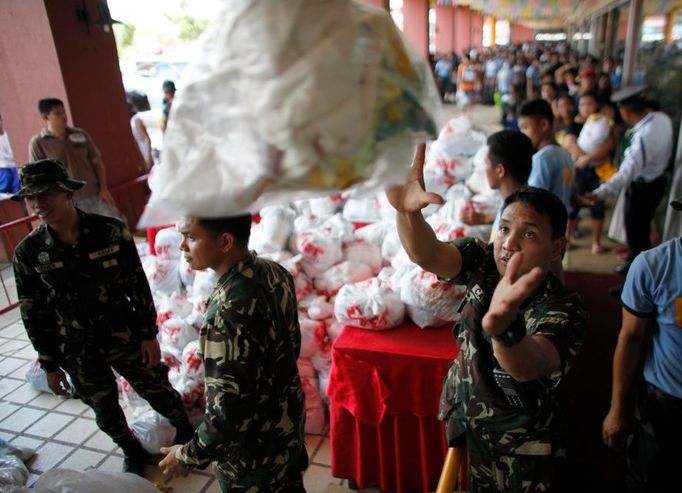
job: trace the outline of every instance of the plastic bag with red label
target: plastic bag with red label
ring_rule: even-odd
[[[381,249],[382,244],[386,236],[390,231],[395,229],[395,223],[391,221],[383,220],[378,222],[366,225],[358,228],[354,230],[353,235],[354,239],[368,242],[377,246]]]
[[[178,372],[172,380],[169,371],[169,380],[174,388],[180,395],[186,410],[196,406],[203,407],[205,404],[205,384],[204,380],[199,380],[191,378],[182,372]]]
[[[425,271],[419,267],[414,267],[402,277],[401,282],[400,298],[407,306],[409,314],[412,306],[421,311],[425,311],[433,317],[433,321],[425,324],[423,314],[416,312],[419,320],[412,320],[422,327],[441,324],[447,321],[455,321],[458,317],[458,310],[466,291],[466,287],[444,282],[439,280],[435,274]]]
[[[315,197],[299,200],[294,200],[293,204],[298,213],[320,218],[326,218],[336,214],[344,202],[341,194],[332,194],[332,195],[321,197]]]
[[[301,265],[307,275],[314,278],[328,269],[341,260],[343,256],[341,246],[341,241],[337,238],[331,236],[320,228],[309,231],[292,236],[290,248],[296,253],[300,253],[302,257],[301,261]]]
[[[261,218],[260,222],[252,226],[249,244],[249,248],[259,253],[277,252],[283,250],[293,230],[293,225],[294,213],[291,209],[283,207],[267,207],[260,212]]]
[[[209,298],[218,280],[218,276],[212,269],[204,269],[206,270],[196,271],[190,299],[196,306],[197,303],[203,305]]]
[[[325,320],[326,325],[327,335],[332,343],[337,339],[343,330],[345,326],[345,324],[336,320],[335,318]]]
[[[182,352],[182,371],[190,378],[197,380],[204,380],[204,367],[202,358],[199,355],[199,341],[190,341],[185,347]]]
[[[343,286],[337,294],[335,302],[335,316],[338,321],[349,325],[372,330],[386,330],[401,324],[403,320],[405,307],[399,296],[374,277],[363,282]]]
[[[382,218],[380,205],[376,194],[362,196],[360,195],[348,197],[343,209],[343,217],[348,221],[358,223],[372,223],[380,221]]]
[[[347,284],[351,284],[371,278],[373,274],[371,267],[366,264],[360,262],[347,260],[338,263],[316,277],[314,283],[316,291],[320,294],[327,296],[332,296],[336,294],[341,287]]]
[[[324,320],[333,317],[333,304],[330,304],[325,296],[321,296],[309,295],[299,301],[298,306],[299,311],[312,320]]]
[[[156,257],[149,267],[149,269],[146,273],[152,293],[160,293],[169,294],[181,292],[182,286],[179,268],[179,259],[165,259]]]
[[[191,293],[195,275],[196,274],[194,270],[187,261],[184,256],[180,256],[178,267],[181,282],[188,292]]]
[[[127,408],[135,415],[141,414],[145,410],[150,408],[149,403],[136,392],[130,383],[126,379],[119,375],[117,377],[117,385],[120,393]]]
[[[299,357],[297,361],[297,367],[301,378],[314,378],[316,375],[316,371],[313,366],[309,358]]]
[[[374,276],[380,271],[383,266],[384,261],[381,255],[381,249],[377,244],[359,239],[355,239],[350,242],[343,244],[343,250],[345,259],[349,261],[356,261],[368,265],[371,269]]]
[[[187,344],[198,339],[198,333],[196,329],[188,324],[185,320],[177,317],[174,317],[164,322],[159,329],[161,353],[171,353],[177,360],[182,361],[182,354],[183,350]]]
[[[156,322],[159,327],[165,322],[173,317],[182,318],[187,317],[191,312],[193,307],[191,302],[182,294],[176,293],[169,295],[160,293],[155,297],[157,313],[157,318]]]
[[[165,228],[158,231],[155,237],[154,246],[157,258],[167,260],[178,260],[181,256],[180,245],[182,241],[182,236],[174,226],[173,227]]]
[[[293,277],[294,281],[294,285],[296,292],[296,296],[297,300],[301,300],[313,292],[313,283],[307,275],[302,271]]]
[[[299,322],[301,334],[301,343],[300,358],[309,358],[317,351],[326,344],[326,326],[324,321],[312,320],[304,316],[299,314]]]
[[[319,390],[317,377],[302,377],[301,380],[305,398],[306,417],[305,424],[305,433],[310,434],[320,434],[324,431],[326,423],[324,404]]]

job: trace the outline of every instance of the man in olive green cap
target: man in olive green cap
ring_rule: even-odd
[[[122,375],[155,410],[168,418],[178,431],[176,438],[179,444],[188,441],[195,433],[185,414],[181,398],[168,382],[168,368],[160,362],[155,307],[131,232],[117,219],[83,212],[74,206],[73,194],[86,183],[70,178],[63,164],[55,160],[41,160],[24,165],[19,171],[21,189],[11,198],[25,201],[41,220],[41,225],[22,240],[15,250],[13,265],[22,319],[30,340],[46,373],[49,387],[57,395],[68,395],[70,391],[69,375],[77,397],[93,409],[99,428],[110,436],[125,454],[124,471],[143,475],[147,454],[128,428],[124,414],[119,404],[116,380],[112,368]]]

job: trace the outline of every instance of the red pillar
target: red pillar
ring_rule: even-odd
[[[404,33],[406,37],[412,44],[419,54],[428,60],[429,48],[429,23],[428,18],[429,4],[428,0],[404,0],[403,8],[404,24]]]
[[[437,53],[448,53],[454,49],[455,45],[454,20],[455,16],[455,9],[450,5],[438,5],[435,8],[436,20],[435,49]]]
[[[512,44],[522,44],[527,42],[532,41],[535,33],[534,29],[530,28],[517,24],[512,24],[510,28],[511,31],[510,36]]]
[[[470,11],[470,38],[469,43],[471,47],[474,47],[481,51],[483,47],[483,32],[484,18],[481,12],[477,11]]]
[[[454,49],[458,56],[460,56],[470,48],[470,11],[469,7],[458,6],[455,8],[454,19]]]
[[[459,6],[455,8],[454,19],[454,49],[460,57],[465,51],[468,52],[470,48],[482,49],[483,24],[484,18],[481,13],[464,6]]]
[[[39,132],[44,125],[37,110],[37,101],[44,97],[57,97],[64,101],[71,125],[81,127],[88,131],[101,151],[106,166],[109,188],[138,177],[138,165],[143,159],[132,137],[113,33],[104,31],[101,27],[88,24],[78,19],[77,11],[82,5],[81,0],[23,0],[19,2],[4,2],[0,19],[0,57],[3,61],[3,68],[0,72],[0,111],[9,134],[17,162],[22,163],[28,160],[28,142],[31,136]],[[142,184],[125,192],[125,197],[115,195],[118,204],[131,224],[135,223],[145,201]],[[84,4],[92,23],[99,19],[97,0],[86,0]]]

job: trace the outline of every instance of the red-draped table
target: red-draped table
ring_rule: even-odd
[[[457,347],[451,333],[452,324],[437,328],[421,329],[411,323],[383,332],[377,332],[351,327],[345,328],[332,347],[332,366],[328,388],[330,399],[331,429],[331,459],[333,476],[353,480],[360,488],[377,486],[384,492],[419,492],[435,490],[447,450],[444,426],[437,418],[441,386],[449,365],[457,353]]]

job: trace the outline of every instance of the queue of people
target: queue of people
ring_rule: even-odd
[[[581,208],[589,208],[591,220],[591,252],[596,255],[609,251],[602,243],[606,201],[622,193],[625,206],[614,211],[615,221],[625,224],[622,232],[615,231],[624,244],[617,253],[622,262],[615,270],[624,275],[635,256],[651,246],[651,226],[655,211],[665,191],[671,163],[673,137],[671,119],[658,109],[657,102],[645,98],[645,86],[630,86],[620,90],[622,69],[619,62],[608,56],[600,63],[592,55],[580,56],[561,43],[552,49],[539,45],[530,45],[516,49],[468,50],[458,65],[455,53],[447,54],[436,61],[437,77],[445,102],[449,92],[461,90],[468,101],[491,103],[490,90],[494,87],[493,98],[501,107],[501,124],[507,128],[523,130],[524,111],[541,99],[551,106],[551,115],[547,112],[554,134],[553,141],[567,151],[573,164],[572,176],[561,176],[565,195],[570,186],[571,203],[566,202],[569,212],[566,248],[571,248],[573,238],[582,234],[579,225]],[[461,76],[466,70],[476,74],[472,82],[464,82]],[[534,174],[547,173],[552,165],[537,166]],[[568,162],[563,154],[559,159],[566,174]],[[549,151],[545,148],[538,157]],[[534,142],[540,152],[539,142]]]

